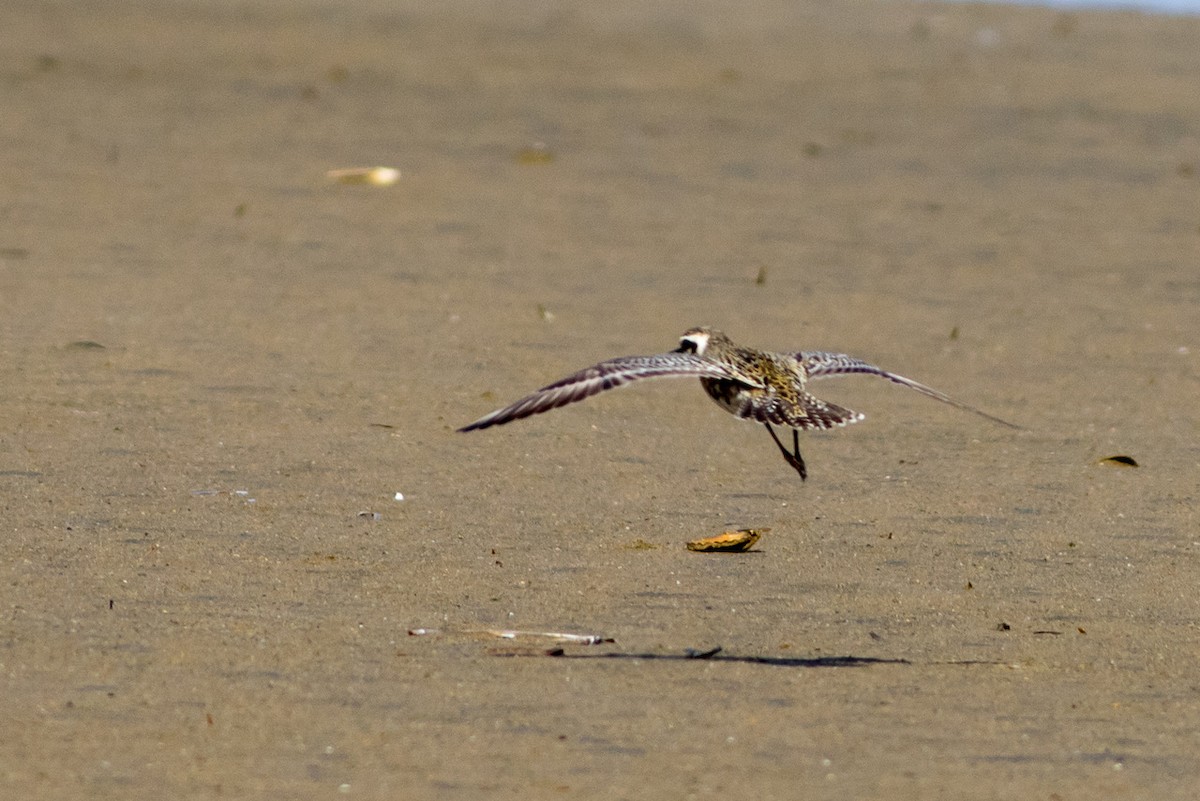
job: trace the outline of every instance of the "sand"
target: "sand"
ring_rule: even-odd
[[[0,459],[5,555],[0,583],[0,789],[6,798],[598,798],[1185,799],[1200,787],[1200,529],[1196,523],[1200,452],[1200,20],[967,5],[779,2],[637,4],[212,2],[15,2],[0,25],[4,198],[0,229]],[[864,377],[820,384],[823,396],[868,414],[863,424],[802,439],[811,478],[802,484],[760,428],[725,415],[689,381],[653,382],[510,426],[462,435],[453,430],[541,385],[608,356],[665,351],[692,325],[714,324],[748,345],[852,352],[1024,426],[1017,432]],[[692,554],[684,542],[739,527],[772,528],[748,554]],[[336,184],[327,170],[382,165],[403,173],[392,186]],[[487,634],[507,630],[595,634],[612,641],[589,645]],[[1120,454],[1139,467],[1099,463]]]

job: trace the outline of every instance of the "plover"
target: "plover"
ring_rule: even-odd
[[[553,383],[462,428],[460,432],[483,429],[554,409],[639,380],[653,378],[698,377],[704,390],[718,405],[740,418],[763,423],[789,465],[805,480],[808,471],[799,449],[799,430],[838,428],[862,420],[866,415],[816,398],[807,389],[808,380],[856,374],[878,376],[1010,428],[1020,427],[956,400],[932,388],[845,354],[815,351],[779,353],[738,346],[723,333],[707,326],[688,329],[680,338],[680,347],[672,352],[648,356],[627,356],[600,362]],[[772,424],[789,427],[793,430],[793,447],[790,453],[773,430]]]

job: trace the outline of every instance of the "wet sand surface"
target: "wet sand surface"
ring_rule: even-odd
[[[957,5],[777,3],[551,6],[530,2],[460,4],[440,12],[415,3],[78,3],[9,1],[0,30],[5,180],[0,233],[0,462],[4,539],[0,641],[0,785],[6,798],[648,798],[1191,799],[1200,783],[1200,531],[1196,517],[1200,457],[1200,20]],[[603,357],[670,350],[682,330],[701,323],[763,348],[846,350],[1025,426],[1015,433],[878,380],[857,378],[817,385],[823,396],[869,414],[859,426],[802,438],[811,476],[802,484],[761,428],[725,415],[690,381],[654,382],[501,428],[461,435],[454,428]],[[751,525],[773,529],[747,554],[692,554],[685,541]],[[326,170],[381,164],[404,172],[392,187],[332,183]],[[489,636],[487,629],[594,633],[614,641],[591,646]],[[1134,457],[1138,468],[1097,463],[1112,454]]]

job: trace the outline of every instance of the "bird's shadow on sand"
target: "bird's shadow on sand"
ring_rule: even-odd
[[[950,660],[925,663],[918,663],[905,658],[867,657],[849,655],[810,657],[785,657],[727,654],[719,647],[703,650],[687,649],[681,653],[628,652],[610,651],[602,653],[570,652],[560,647],[545,649],[496,650],[491,652],[493,656],[516,657],[543,657],[576,660],[617,660],[635,662],[686,662],[737,663],[789,668],[841,668],[864,667],[875,665],[914,665],[919,664],[953,666],[998,665],[1003,663],[989,660]]]
[[[779,667],[806,668],[860,667],[881,664],[904,665],[913,664],[910,660],[902,658],[861,657],[852,655],[812,657],[782,657],[727,654],[719,647],[702,651],[690,649],[680,653],[628,652],[610,651],[602,653],[568,652],[562,648],[493,651],[493,656],[526,657],[545,657],[576,660],[625,660],[633,662],[685,662],[694,661],[755,664]]]
[[[716,648],[716,652],[687,653],[679,654],[609,652],[601,654],[560,654],[560,658],[585,659],[609,659],[647,661],[698,661],[755,664],[781,667],[804,668],[837,667],[857,667],[880,664],[912,664],[909,660],[901,658],[889,658],[859,657],[850,655],[815,657],[779,657],[725,654]]]

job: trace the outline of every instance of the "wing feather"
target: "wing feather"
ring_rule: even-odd
[[[762,387],[760,382],[723,364],[693,354],[683,353],[668,353],[651,356],[634,356],[615,358],[589,367],[546,386],[506,407],[493,412],[458,430],[462,432],[482,429],[545,412],[639,380],[657,378],[697,377],[731,380],[752,387]]]
[[[939,391],[911,379],[888,371],[846,354],[822,352],[801,352],[794,354],[804,368],[807,377],[811,379],[860,374],[877,376],[909,388],[954,407],[976,414],[998,424],[1015,429],[1020,427],[948,396]]]

